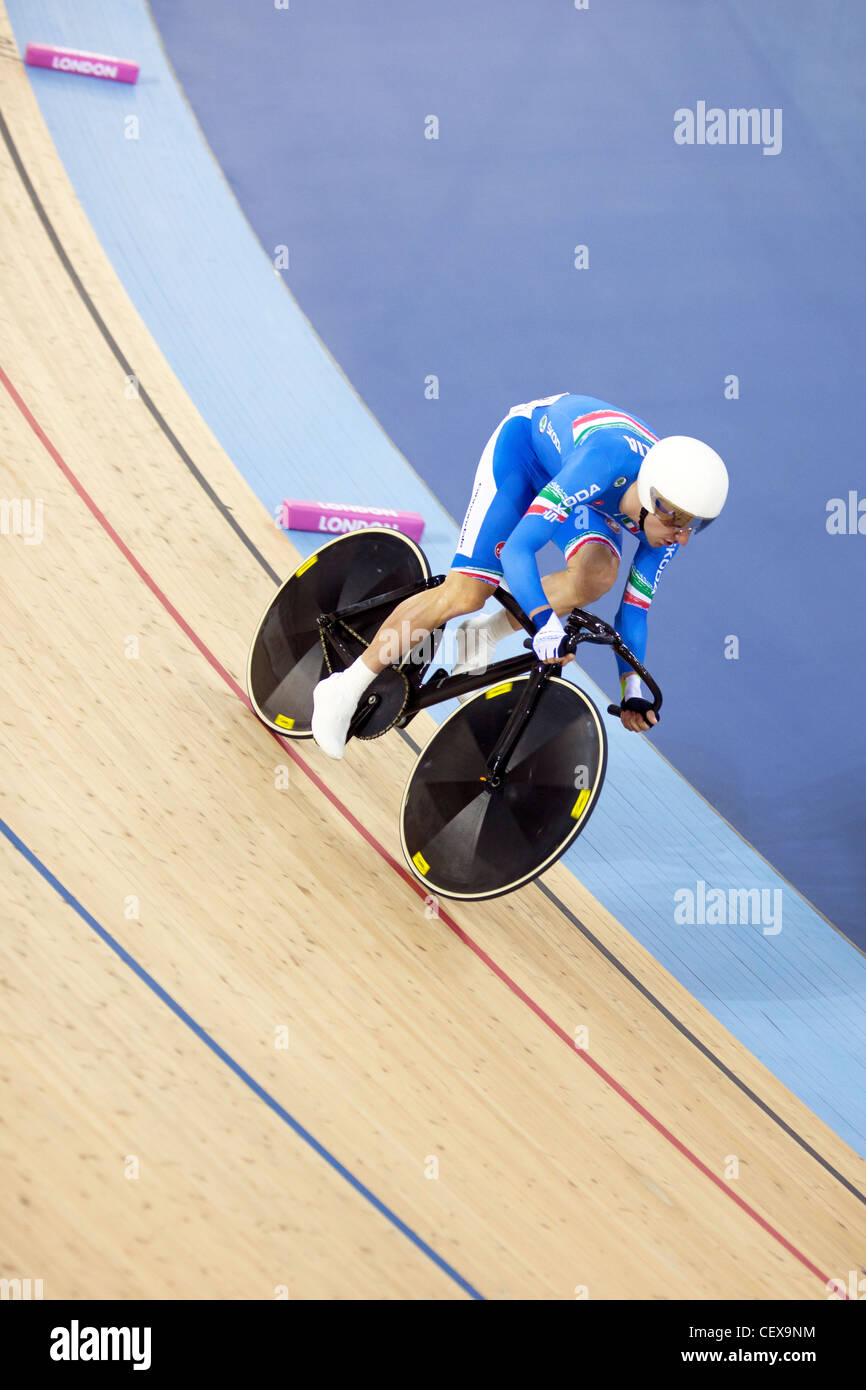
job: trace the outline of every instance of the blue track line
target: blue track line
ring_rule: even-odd
[[[483,1296],[377,1197],[334,1156],[325,1148],[237,1063],[96,920],[0,817],[0,831],[57,893],[110,948],[197,1037],[263,1102],[350,1185],[440,1269],[474,1300],[485,1301]]]

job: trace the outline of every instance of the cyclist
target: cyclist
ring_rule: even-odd
[[[657,437],[643,421],[596,398],[566,393],[513,407],[484,448],[451,569],[442,585],[404,600],[389,616],[364,654],[346,670],[332,675],[315,686],[312,733],[329,756],[342,757],[349,723],[367,686],[390,664],[399,661],[432,631],[454,617],[476,612],[503,580],[536,626],[533,647],[540,661],[564,663],[574,658],[558,656],[564,632],[559,618],[604,596],[617,579],[624,529],[639,539],[614,625],[640,662],[645,656],[647,613],[661,575],[681,546],[722,512],[729,483],[724,463],[709,446],[686,436]],[[518,626],[503,609],[460,625],[455,673],[487,668],[498,641]],[[637,676],[617,657],[622,689],[622,724],[631,731],[644,731],[656,723]],[[535,556],[551,539],[563,552],[567,568],[541,578]]]

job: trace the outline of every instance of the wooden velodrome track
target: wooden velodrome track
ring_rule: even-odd
[[[431,913],[401,866],[396,811],[414,753],[399,737],[352,747],[344,764],[329,763],[309,741],[284,748],[256,722],[239,696],[250,636],[275,584],[298,560],[184,395],[126,296],[81,213],[43,124],[0,7],[2,110],[20,163],[0,141],[3,210],[0,426],[4,498],[44,503],[42,543],[3,534],[2,875],[0,1131],[0,1277],[43,1278],[45,1298],[453,1298],[825,1298],[825,1281],[860,1267],[866,1231],[866,1165],[695,1002],[561,867],[511,898]],[[410,731],[422,743],[434,726],[420,718]],[[137,398],[127,385],[129,363],[144,389]]]

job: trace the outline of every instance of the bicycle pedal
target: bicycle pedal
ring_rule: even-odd
[[[379,675],[370,687],[350,726],[352,735],[362,741],[371,740],[379,737],[393,727],[402,715],[408,702],[410,693],[409,683],[404,673],[395,667],[389,667]]]

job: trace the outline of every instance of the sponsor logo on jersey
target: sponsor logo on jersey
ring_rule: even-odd
[[[659,579],[662,571],[668,564],[678,548],[676,544],[674,544],[666,547],[664,555],[658,567],[655,583],[657,585]],[[654,586],[653,592],[656,591]]]
[[[624,475],[615,480],[613,485],[616,489],[622,486],[627,482],[627,477]]]
[[[647,440],[634,438],[626,433],[623,437],[628,444],[632,452],[637,453],[643,458],[649,451],[652,446]]]
[[[547,415],[548,414],[544,414],[539,421],[539,432],[548,436],[551,440],[556,448],[557,452],[561,454],[561,446],[560,441]]]
[[[592,483],[589,489],[582,490],[572,495],[568,495],[564,496],[565,503],[573,506],[579,502],[584,502],[594,494],[600,492],[598,484]],[[602,505],[601,500],[591,504],[593,505]]]
[[[608,527],[617,535],[622,529],[619,523],[609,516],[605,516],[605,521]]]
[[[506,541],[500,541],[495,547],[494,553],[497,560],[500,556],[505,546]]]
[[[540,492],[527,511],[526,515],[539,515],[549,522],[561,522],[566,520],[572,510],[574,499],[568,499],[559,485],[551,480]]]

